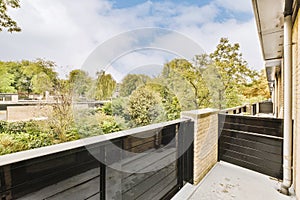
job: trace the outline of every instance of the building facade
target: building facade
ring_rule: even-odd
[[[274,113],[276,117],[284,119],[284,136],[283,165],[284,177],[281,192],[287,194],[291,191],[294,191],[298,199],[300,199],[300,65],[300,54],[299,50],[300,46],[300,14],[299,10],[300,0],[252,0],[256,20],[257,28],[266,69],[268,79],[274,105]]]

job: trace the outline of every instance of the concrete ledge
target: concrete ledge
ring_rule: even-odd
[[[182,187],[178,193],[176,193],[176,195],[170,200],[181,200],[190,198],[196,190],[197,190],[198,186],[190,184],[191,183],[188,183],[184,185],[183,188]]]
[[[189,111],[185,111],[181,113],[181,117],[184,118],[190,118],[194,119],[197,115],[197,118],[200,117],[206,116],[219,113],[219,110],[218,109],[206,108],[205,109],[195,110]]]

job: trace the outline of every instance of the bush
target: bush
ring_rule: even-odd
[[[39,121],[17,122],[8,122],[0,121],[0,128],[1,131],[0,136],[0,153],[1,155],[20,151],[25,150],[41,147],[50,145],[54,143],[53,134],[46,132],[43,128],[43,121]]]
[[[142,126],[162,121],[165,121],[164,117],[165,115],[163,107],[161,98],[158,93],[157,93],[150,89],[146,87],[140,87],[131,94],[129,101],[129,106],[128,111],[131,118],[131,126],[133,127],[138,126]]]
[[[99,135],[119,131],[124,129],[124,126],[120,123],[116,121],[114,116],[109,115],[108,116],[106,111],[104,114],[103,110],[108,110],[106,109],[102,109],[98,112],[93,109],[83,109],[79,111],[78,111],[75,116],[75,122],[78,133],[81,138]],[[108,108],[112,106],[111,105],[106,107]],[[109,113],[111,113],[110,110]]]
[[[98,121],[100,128],[103,132],[105,134],[120,131],[124,129],[121,124],[117,123],[117,122],[113,116],[103,115],[105,114],[100,113],[96,115],[96,120]]]
[[[118,118],[117,117],[118,121],[116,121],[115,117],[107,115],[101,112],[96,109],[85,109],[87,110],[82,110],[75,115],[75,121],[68,124],[63,131],[63,135],[58,132],[57,126],[53,126],[53,119],[42,121],[13,122],[0,121],[0,155],[36,148],[51,145],[68,141],[76,140],[82,138],[104,134],[119,131],[124,129],[124,126],[121,122],[123,121]]]
[[[16,122],[10,122],[0,121],[0,155],[36,148],[46,146],[63,142],[53,133],[54,131],[50,129],[48,125],[49,121],[38,121]],[[74,130],[70,129],[67,133],[66,137],[68,141],[74,140],[79,138],[77,132],[71,132]]]
[[[116,119],[118,122],[118,117],[124,119],[124,121],[129,121],[130,119],[130,117],[128,111],[129,99],[126,97],[122,98],[118,98],[113,100],[112,103],[112,114]]]
[[[104,114],[108,115],[112,115],[113,114],[112,111],[112,103],[110,102],[106,103],[102,106],[102,108],[101,109]]]

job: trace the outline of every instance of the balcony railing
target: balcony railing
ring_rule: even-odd
[[[123,199],[168,199],[182,187],[185,182],[193,180],[193,151],[194,123],[187,119],[182,119],[174,121],[152,125],[104,135],[83,139],[76,141],[31,150],[2,156],[0,160],[0,177],[1,199]]]
[[[0,158],[0,193],[2,199],[135,199],[169,199],[187,182],[198,184],[219,160],[221,160],[282,179],[282,123],[281,119],[226,114],[213,109],[203,109],[194,111],[182,112],[182,119],[89,138],[2,156]],[[233,109],[243,111],[243,107]]]

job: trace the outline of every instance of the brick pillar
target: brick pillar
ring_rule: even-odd
[[[198,184],[210,170],[217,162],[218,150],[218,114],[219,110],[213,109],[204,109],[200,110],[197,110],[182,112],[181,115],[182,118],[189,118],[193,120],[195,125],[194,128],[194,176],[193,174],[194,180],[194,184]]]

